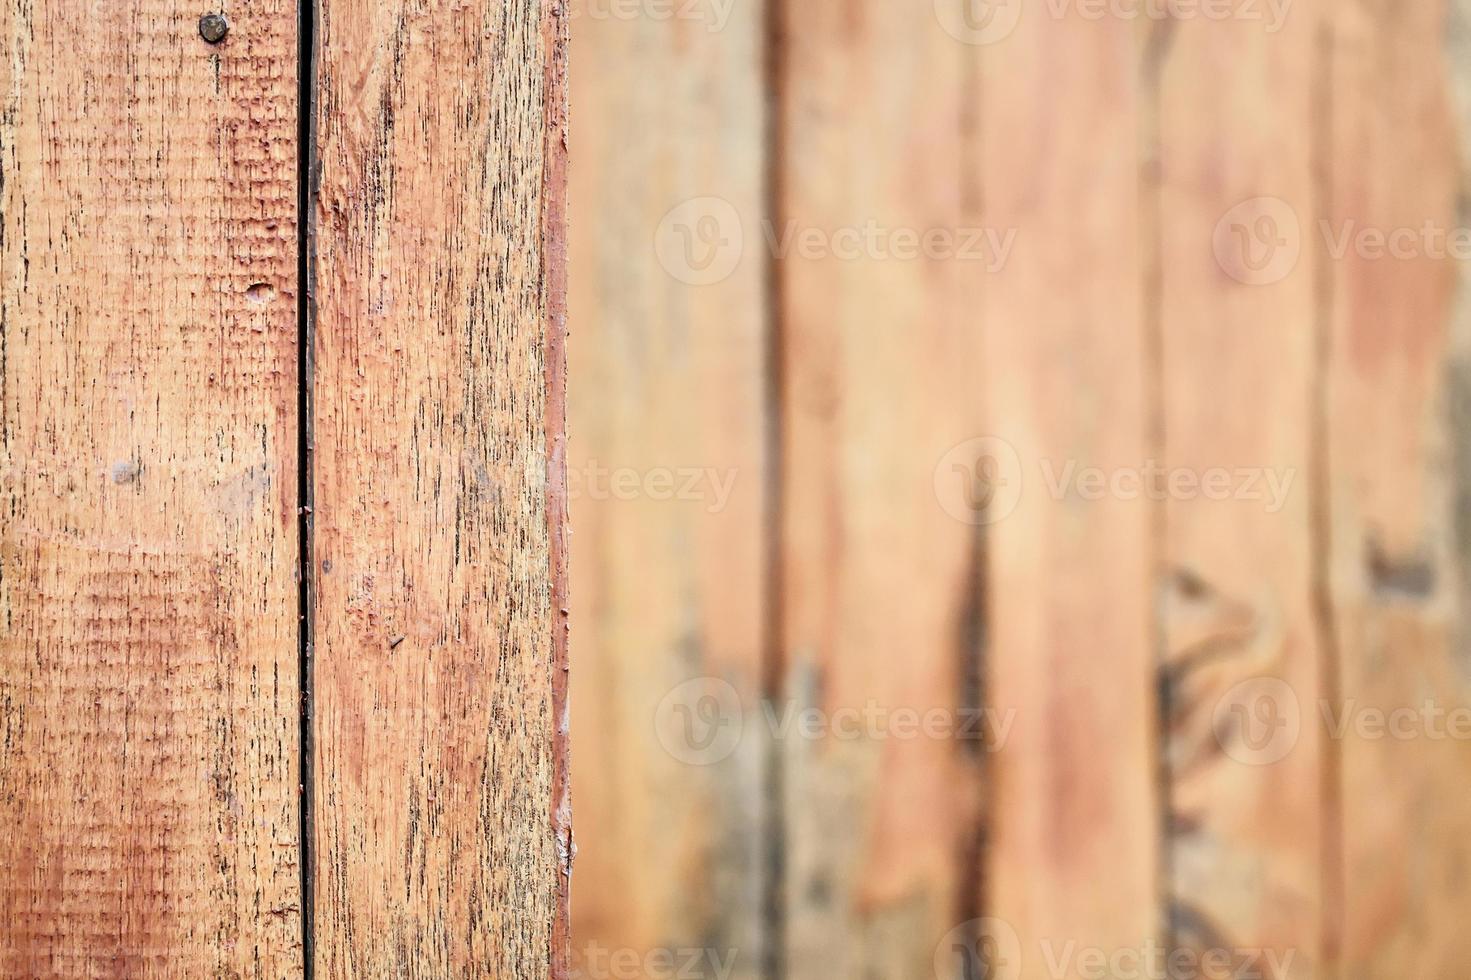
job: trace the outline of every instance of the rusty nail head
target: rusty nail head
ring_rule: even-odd
[[[209,13],[200,18],[199,25],[199,31],[202,38],[211,44],[219,44],[229,31],[229,23],[226,17],[219,13]]]

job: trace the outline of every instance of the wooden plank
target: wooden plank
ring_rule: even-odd
[[[314,808],[315,967],[317,977],[539,976],[565,970],[565,883],[571,848],[561,821],[564,738],[561,548],[561,225],[563,4],[530,0],[428,3],[327,0],[320,5],[316,131],[320,184],[315,193]]]
[[[1141,286],[1144,270],[1138,142],[1145,111],[1141,82],[1144,32],[1130,19],[1027,16],[981,54],[979,169],[987,227],[1016,230],[1016,249],[1002,271],[976,286],[984,348],[976,385],[985,393],[988,434],[1005,440],[1014,455],[998,475],[1016,485],[1014,511],[990,527],[988,699],[998,708],[1016,711],[1014,727],[994,762],[986,911],[996,921],[996,949],[1011,941],[1020,957],[1010,977],[1081,976],[1088,967],[1079,950],[1113,956],[1142,951],[1161,938],[1157,913],[1159,802],[1155,780],[1156,723],[1151,501],[1128,491],[1128,475],[1145,467],[1149,454],[1150,349]],[[1124,492],[1099,491],[1083,470],[1116,478]]]
[[[574,8],[571,79],[577,120],[572,139],[573,291],[571,491],[576,527],[572,560],[580,575],[573,605],[580,663],[573,701],[578,839],[589,842],[578,862],[574,959],[589,976],[608,969],[613,951],[646,963],[666,950],[713,972],[712,955],[746,978],[762,970],[764,744],[757,724],[766,603],[766,264],[760,233],[764,166],[762,3],[676,5],[696,17],[654,18],[651,6],[620,18],[608,4],[588,2]],[[687,733],[679,716],[711,690],[723,694],[743,732],[737,741],[715,740],[702,752],[703,722]],[[711,241],[697,237],[709,220],[719,232]]]
[[[972,203],[965,193],[967,68],[972,53],[925,11],[881,0],[802,0],[779,8],[780,188],[769,236],[778,249],[782,434],[779,659],[771,668],[784,683],[771,716],[789,724],[781,738],[783,968],[792,980],[837,976],[931,976],[941,939],[977,912],[975,866],[983,746],[962,726],[978,706],[981,538],[977,528],[947,511],[937,496],[934,473],[950,449],[981,434],[975,327],[962,285],[985,274],[993,254],[958,228]],[[911,727],[906,719],[934,719],[929,729]],[[804,736],[806,712],[817,724]]]
[[[0,972],[7,976],[250,977],[301,976],[298,822],[297,352],[295,7],[277,0],[245,0],[231,5],[232,30],[218,47],[201,40],[198,6],[167,0],[122,4],[43,4],[0,2],[0,440],[0,946]]]
[[[1322,976],[1324,818],[1323,758],[1315,707],[1330,681],[1315,600],[1317,562],[1314,496],[1318,447],[1318,256],[1307,238],[1317,217],[1315,140],[1320,132],[1316,5],[1299,2],[1277,33],[1257,19],[1191,20],[1159,28],[1152,74],[1159,107],[1156,158],[1159,273],[1156,292],[1161,343],[1160,458],[1164,484],[1160,593],[1168,732],[1167,910],[1174,944],[1198,956],[1217,950],[1280,980]]]
[[[1349,723],[1341,743],[1343,920],[1340,965],[1344,977],[1452,976],[1464,971],[1471,945],[1464,923],[1471,906],[1471,804],[1464,789],[1471,756],[1465,722],[1470,701],[1463,631],[1466,533],[1465,299],[1459,288],[1453,231],[1467,227],[1461,148],[1469,124],[1466,104],[1452,105],[1447,68],[1456,68],[1464,86],[1464,62],[1446,55],[1448,4],[1438,2],[1392,9],[1368,2],[1337,7],[1331,50],[1331,186],[1330,227],[1321,246],[1343,254],[1330,256],[1331,342],[1327,359],[1331,487],[1328,568],[1341,683],[1333,721]],[[1397,727],[1385,734],[1374,728],[1376,710]],[[1460,346],[1454,370],[1447,368],[1452,342]]]

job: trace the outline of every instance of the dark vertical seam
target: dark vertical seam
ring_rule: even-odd
[[[314,487],[313,400],[315,313],[315,257],[314,178],[315,166],[316,0],[300,0],[298,8],[299,32],[298,73],[298,213],[297,217],[298,283],[298,388],[299,644],[298,682],[300,695],[299,738],[299,814],[303,979],[312,980],[314,973],[314,907],[313,842],[314,758],[312,732],[313,662],[313,513]]]
[[[966,927],[966,940],[971,949],[980,950],[979,920],[988,915],[991,901],[986,867],[994,799],[994,773],[990,756],[995,750],[985,713],[989,707],[990,559],[989,514],[977,514],[968,556],[969,573],[963,585],[957,656],[958,699],[962,720],[974,738],[962,742],[962,753],[975,784],[975,808],[965,814],[955,852],[956,872],[955,918]],[[982,137],[981,50],[977,45],[960,44],[959,181],[961,221],[974,227],[984,227],[985,196],[979,144]],[[974,323],[961,322],[960,327],[980,335],[985,328],[983,296],[974,305],[968,301],[971,295],[963,283],[958,294],[964,301],[954,314],[964,318],[969,310],[982,310]],[[971,718],[979,719],[980,725],[971,727]]]
[[[1161,78],[1175,30],[1174,20],[1167,19],[1151,26],[1142,59],[1139,182],[1141,273],[1141,301],[1143,321],[1146,443],[1151,459],[1163,460],[1168,449],[1163,312],[1163,187]],[[1168,506],[1160,494],[1148,493],[1149,511],[1147,555],[1150,578],[1145,598],[1154,660],[1153,675],[1148,680],[1154,693],[1153,772],[1159,853],[1155,887],[1156,924],[1166,950],[1176,949],[1173,815],[1174,811],[1173,773],[1170,761],[1172,694],[1168,684],[1168,651],[1162,604],[1164,583],[1168,580]]]
[[[763,393],[765,490],[764,497],[764,619],[761,672],[762,699],[774,705],[783,695],[786,660],[783,650],[785,630],[784,568],[785,386],[785,292],[782,261],[776,249],[769,249],[765,257],[763,292],[765,315],[765,389]],[[786,790],[781,739],[773,738],[767,743],[764,761],[764,851],[762,863],[762,973],[767,980],[784,980],[786,973]],[[785,180],[785,134],[789,123],[784,14],[786,0],[765,0],[762,79],[765,88],[763,201],[766,221],[777,227],[784,212]]]
[[[1341,696],[1341,658],[1332,591],[1331,411],[1330,396],[1334,307],[1334,272],[1326,241],[1318,248],[1314,282],[1316,307],[1311,446],[1312,488],[1310,541],[1313,612],[1318,650],[1319,681],[1325,704],[1339,705]],[[1335,976],[1340,953],[1341,909],[1343,890],[1341,747],[1324,726],[1320,738],[1321,899],[1320,960],[1328,977]],[[1312,132],[1313,221],[1330,218],[1333,208],[1333,34],[1330,20],[1320,24],[1315,41],[1312,100],[1315,123]]]

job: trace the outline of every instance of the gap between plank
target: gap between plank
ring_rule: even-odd
[[[783,696],[787,666],[785,655],[784,548],[784,480],[785,298],[782,262],[773,249],[764,271],[766,363],[764,401],[765,431],[765,509],[763,535],[765,540],[765,625],[760,670],[763,700],[775,705]],[[766,980],[786,980],[786,788],[782,740],[770,739],[766,746],[764,782],[764,839],[762,905],[763,928],[760,975]],[[777,227],[785,206],[785,135],[788,108],[784,17],[785,7],[781,0],[765,0],[762,77],[766,90],[765,146],[763,199],[768,220]]]
[[[313,403],[315,295],[314,260],[315,223],[313,215],[315,158],[315,56],[316,0],[299,0],[297,232],[298,282],[298,398],[299,644],[298,685],[300,700],[299,739],[299,815],[303,980],[312,980],[314,973],[313,809],[314,791],[314,761],[312,735],[313,652],[312,585],[314,572],[313,541],[313,512],[314,490]]]

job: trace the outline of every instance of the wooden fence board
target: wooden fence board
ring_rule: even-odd
[[[296,121],[296,8],[276,0],[233,3],[231,33],[213,48],[198,33],[199,8],[169,0],[94,4],[10,2],[0,3],[0,444],[0,974],[10,977],[76,976],[284,978],[301,975],[298,764]]]
[[[1315,708],[1327,685],[1321,623],[1316,617],[1314,499],[1318,444],[1318,255],[1302,237],[1316,219],[1315,136],[1320,61],[1314,5],[1300,2],[1275,34],[1261,21],[1191,22],[1163,27],[1157,73],[1160,370],[1160,452],[1165,490],[1160,601],[1168,724],[1167,909],[1174,941],[1188,951],[1224,950],[1241,963],[1262,947],[1286,970],[1277,973],[1264,951],[1260,968],[1278,979],[1321,977],[1323,820],[1322,749]]]
[[[975,346],[963,285],[987,273],[985,243],[954,240],[966,206],[964,167],[968,48],[947,34],[928,9],[878,0],[781,3],[774,98],[779,99],[780,174],[770,236],[780,251],[778,298],[782,450],[779,645],[771,670],[785,682],[774,704],[775,717],[791,719],[816,710],[812,735],[792,724],[781,738],[783,966],[791,979],[838,976],[930,976],[942,938],[975,914],[976,869],[966,865],[976,849],[982,744],[960,729],[964,710],[978,707],[981,548],[978,529],[946,511],[936,493],[935,472],[951,448],[981,435]],[[939,727],[921,731],[905,726],[903,711],[935,719]],[[929,234],[952,236],[948,246],[934,246]]]
[[[612,954],[703,951],[732,963],[736,978],[759,975],[763,962],[765,747],[757,724],[766,615],[766,263],[760,228],[764,174],[763,5],[759,3],[677,5],[672,18],[613,16],[611,6],[594,1],[574,5],[571,66],[577,119],[572,142],[573,267],[572,318],[574,323],[571,475],[578,663],[573,709],[579,747],[575,783],[579,838],[592,843],[578,857],[574,959],[588,972],[606,968]],[[743,732],[735,743],[719,737],[702,753],[702,720],[689,741],[677,713],[697,707],[711,677]]]
[[[980,173],[986,226],[1017,231],[1013,257],[980,291],[984,352],[978,384],[985,393],[989,432],[1007,441],[1016,457],[997,474],[1014,485],[1015,511],[990,526],[987,701],[1017,714],[1009,737],[994,760],[985,910],[1014,933],[1021,963],[1009,975],[1021,978],[1081,975],[1086,963],[1068,949],[1127,954],[1157,940],[1159,806],[1153,758],[1157,749],[1150,501],[1065,480],[1070,466],[1108,475],[1140,469],[1149,456],[1149,349],[1141,287],[1143,273],[1138,143],[1144,111],[1141,89],[1142,30],[1131,20],[1049,16],[1035,9],[1022,16],[1010,35],[983,48],[979,81]],[[1010,934],[990,937],[1004,953]]]
[[[565,132],[559,68],[565,9],[559,2],[495,0],[471,4],[326,0],[320,5],[316,127],[315,249],[314,832],[315,965],[317,977],[543,976],[557,964],[570,840],[555,822],[565,748],[559,695],[565,646],[553,624],[562,614],[560,501],[560,244],[556,239]]]
[[[1337,7],[1331,38],[1329,223],[1319,247],[1343,252],[1329,257],[1331,340],[1328,350],[1329,580],[1341,678],[1334,721],[1350,722],[1341,743],[1343,902],[1340,976],[1368,978],[1456,976],[1464,972],[1471,941],[1463,924],[1471,904],[1471,803],[1464,789],[1471,758],[1464,718],[1471,701],[1464,637],[1454,626],[1466,611],[1457,590],[1466,577],[1464,510],[1466,417],[1451,412],[1465,403],[1465,380],[1448,369],[1452,324],[1466,309],[1458,293],[1454,232],[1468,223],[1457,129],[1466,133],[1466,107],[1453,105],[1447,81],[1454,63],[1447,64],[1447,3],[1398,8],[1354,2]],[[1395,726],[1383,733],[1360,724],[1377,710]]]

